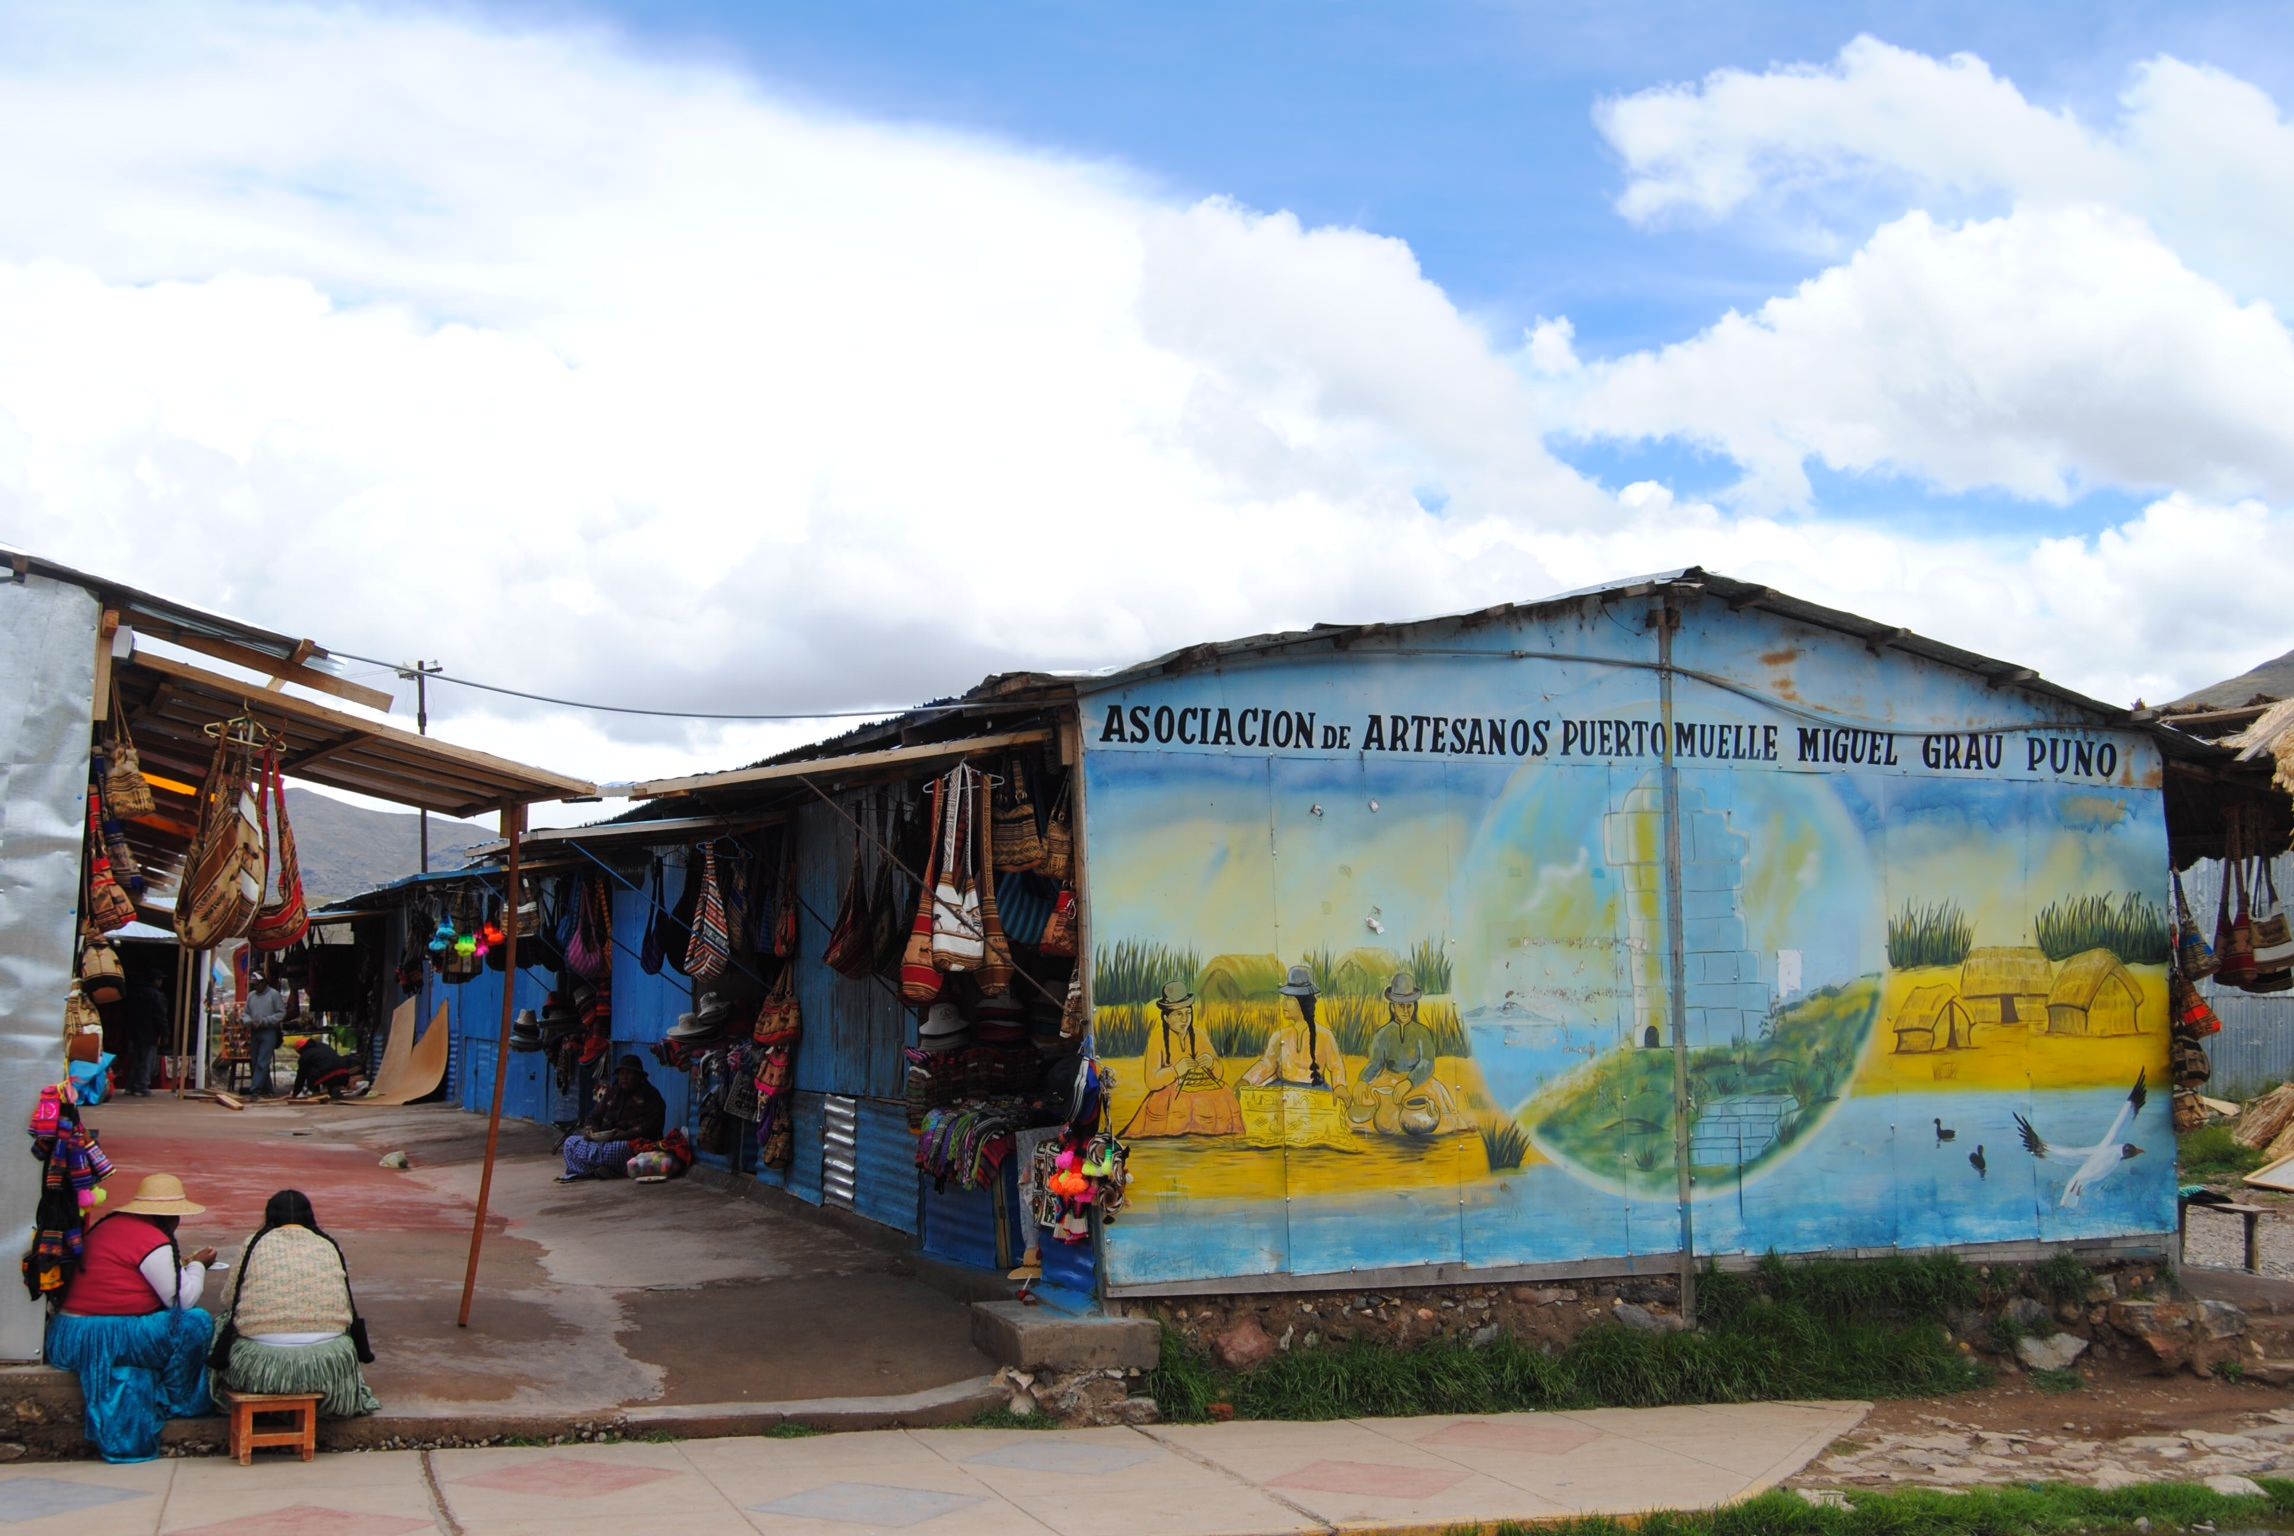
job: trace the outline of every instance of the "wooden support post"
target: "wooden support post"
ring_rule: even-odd
[[[519,973],[517,916],[521,900],[522,848],[527,810],[516,805],[501,812],[500,827],[507,844],[506,885],[505,961],[496,1064],[483,1164],[457,1326],[466,1329],[471,1313],[497,1153],[511,1042],[515,987]]]

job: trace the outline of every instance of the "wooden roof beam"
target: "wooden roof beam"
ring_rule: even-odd
[[[396,702],[393,694],[342,679],[304,664],[312,654],[321,654],[311,641],[299,643],[293,658],[282,660],[254,648],[177,629],[172,626],[145,623],[144,632],[186,649],[257,672],[272,680],[264,689],[275,692],[278,684],[294,683],[387,713]]]

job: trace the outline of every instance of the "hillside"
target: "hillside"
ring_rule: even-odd
[[[308,901],[313,907],[415,874],[420,864],[417,814],[367,809],[292,786],[286,794]],[[432,870],[456,867],[466,850],[496,840],[494,831],[484,825],[432,816],[430,826]]]

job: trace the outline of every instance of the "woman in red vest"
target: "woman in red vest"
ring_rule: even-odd
[[[217,1256],[211,1247],[183,1255],[175,1237],[181,1217],[204,1213],[174,1176],[159,1174],[144,1178],[134,1198],[88,1229],[83,1257],[47,1330],[47,1363],[78,1373],[84,1395],[86,1432],[107,1462],[134,1462],[156,1457],[166,1419],[211,1413],[205,1369],[214,1334],[214,1318],[199,1306],[208,1269]]]

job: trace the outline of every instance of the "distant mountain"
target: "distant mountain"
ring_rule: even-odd
[[[366,809],[300,788],[289,787],[286,798],[308,902],[314,907],[410,876],[420,869],[420,837],[417,813]],[[464,861],[467,850],[495,841],[495,833],[484,825],[432,816],[430,820],[431,869],[452,869]]]

